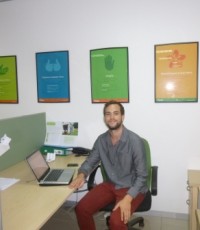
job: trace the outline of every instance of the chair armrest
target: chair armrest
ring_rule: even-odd
[[[158,171],[158,166],[153,166],[151,167],[152,171],[152,175],[151,186],[151,194],[155,196],[157,195],[157,189],[158,191],[157,186]]]
[[[96,186],[95,179],[96,173],[98,169],[100,166],[99,164],[92,172],[89,176],[87,183],[87,187],[89,192],[93,187],[94,189],[95,184]]]

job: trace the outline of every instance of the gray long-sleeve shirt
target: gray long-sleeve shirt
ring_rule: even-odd
[[[143,141],[138,135],[124,127],[122,135],[118,143],[115,145],[112,144],[110,135],[109,131],[106,132],[100,135],[95,142],[92,150],[90,154],[84,163],[80,166],[79,172],[83,172],[87,177],[98,165],[101,161],[106,172],[109,181],[114,184],[116,189],[123,188],[129,188],[128,192],[133,198],[136,197],[138,193],[146,193],[148,189],[146,181],[147,179],[146,156]]]

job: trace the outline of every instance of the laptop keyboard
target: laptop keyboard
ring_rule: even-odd
[[[55,181],[59,178],[63,171],[63,169],[55,169],[52,171],[51,172],[45,179],[45,181]]]

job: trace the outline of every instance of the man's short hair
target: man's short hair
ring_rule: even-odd
[[[120,108],[121,115],[124,115],[125,113],[125,111],[123,105],[119,102],[112,100],[110,101],[106,103],[105,103],[103,111],[104,115],[105,115],[106,108],[111,105],[114,104],[119,106]]]

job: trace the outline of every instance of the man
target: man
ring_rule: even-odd
[[[142,139],[136,134],[129,130],[123,125],[124,117],[124,108],[121,103],[114,101],[110,101],[105,104],[103,112],[104,112],[104,121],[108,128],[108,131],[100,135],[95,142],[92,150],[86,161],[81,166],[75,179],[71,182],[70,187],[77,189],[84,185],[86,177],[101,163],[105,170],[108,177],[108,181],[100,183],[87,193],[78,203],[75,209],[79,226],[81,230],[95,230],[95,224],[93,219],[93,215],[111,202],[115,202],[115,206],[111,214],[109,225],[111,230],[123,230],[128,229],[126,225],[132,213],[133,213],[143,200],[148,189],[146,183],[147,174],[145,150]]]

